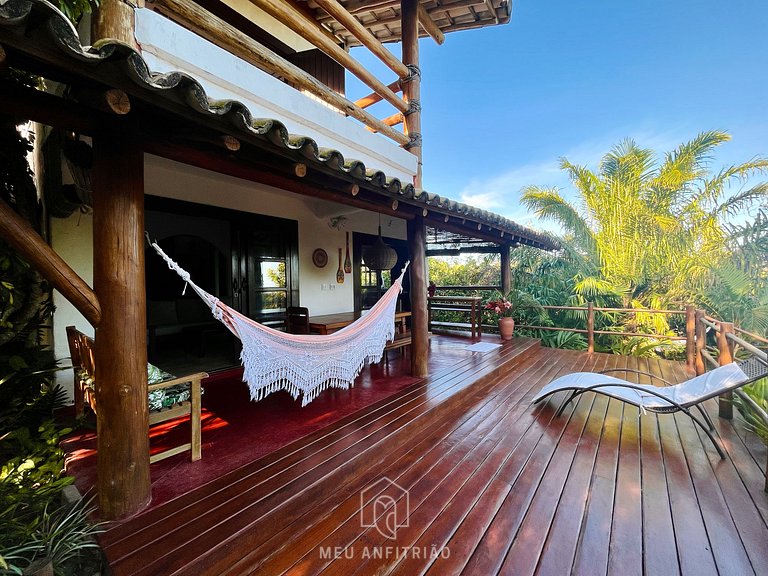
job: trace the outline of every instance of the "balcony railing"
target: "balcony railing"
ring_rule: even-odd
[[[312,44],[355,76],[372,89],[372,94],[353,102],[329,87],[301,68],[191,0],[147,0],[146,7],[164,15],[260,69],[287,82],[297,89],[306,92],[342,113],[357,119],[372,131],[383,134],[416,155],[420,155],[420,122],[418,49],[414,49],[419,19],[427,17],[418,12],[418,2],[410,11],[406,2],[403,7],[403,62],[399,60],[340,4],[332,0],[318,0],[318,4],[338,21],[344,23],[352,34],[397,76],[396,81],[386,84],[377,78],[347,51],[339,45],[339,40],[309,15],[289,3],[273,0],[251,0],[254,5]],[[366,110],[369,106],[385,100],[395,109],[395,113],[383,119],[379,119]],[[404,124],[404,131],[400,132],[392,128],[399,124]],[[416,31],[409,36],[406,32],[410,25]]]
[[[681,310],[669,309],[646,309],[597,307],[590,303],[585,306],[541,306],[545,310],[574,312],[584,318],[585,328],[518,324],[515,328],[532,330],[572,332],[586,335],[589,354],[594,352],[595,335],[625,336],[686,342],[686,366],[690,372],[700,376],[709,367],[717,367],[733,362],[736,357],[753,356],[768,366],[768,353],[760,347],[768,347],[768,339],[727,322],[708,316],[704,310],[697,310],[692,304]],[[685,320],[683,329],[679,335],[664,335],[625,331],[595,330],[595,313],[620,314],[682,316]],[[719,416],[731,420],[733,416],[733,394],[737,396],[763,425],[768,429],[768,413],[742,389],[719,396]],[[498,290],[496,286],[437,286],[437,294],[470,295],[487,297],[490,292]],[[493,331],[495,326],[483,323],[483,331]],[[765,490],[768,491],[768,462],[766,472]],[[707,346],[708,338],[715,345]]]

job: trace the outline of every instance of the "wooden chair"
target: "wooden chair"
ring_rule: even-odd
[[[293,334],[309,334],[309,312],[307,307],[287,307],[287,332]]]
[[[209,375],[203,372],[177,378],[163,372],[164,379],[148,385],[148,400],[150,408],[149,419],[149,426],[184,416],[189,414],[191,423],[191,437],[189,442],[151,456],[150,464],[190,449],[192,462],[201,459],[201,381]],[[97,409],[95,390],[95,380],[96,372],[94,358],[94,340],[72,326],[68,326],[66,330],[74,372],[74,385],[75,407],[77,416],[82,416],[86,402],[95,413]]]
[[[395,315],[395,335],[393,341],[387,343],[384,349],[385,359],[388,359],[387,351],[395,349],[404,349],[412,344],[412,334],[407,324],[407,319],[411,316],[411,312],[397,312]]]

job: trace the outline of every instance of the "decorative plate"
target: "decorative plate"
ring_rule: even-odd
[[[313,263],[316,267],[321,268],[325,267],[328,262],[328,255],[324,249],[319,248],[313,251],[312,258]]]

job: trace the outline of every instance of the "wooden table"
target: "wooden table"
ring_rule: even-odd
[[[472,338],[481,336],[481,298],[476,296],[430,296],[428,299],[428,324],[431,332],[433,322],[432,319],[432,311],[469,312],[470,322],[465,326],[470,328]],[[440,324],[447,326],[456,327],[463,327],[464,324],[444,322]]]
[[[327,335],[347,326],[362,316],[360,312],[344,312],[340,313],[314,316],[309,317],[309,329],[310,333],[315,334]],[[395,317],[395,322],[402,318],[410,317],[411,312],[396,312]]]

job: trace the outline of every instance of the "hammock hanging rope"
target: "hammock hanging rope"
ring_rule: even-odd
[[[394,316],[397,299],[401,289],[403,277],[409,263],[406,263],[400,276],[370,310],[353,323],[330,335],[297,335],[284,333],[256,322],[223,303],[219,299],[203,290],[192,281],[189,274],[167,255],[154,241],[151,245],[173,270],[206,302],[216,319],[222,322],[242,343],[241,361],[244,368],[243,381],[248,384],[252,400],[258,401],[274,391],[285,389],[296,399],[302,395],[302,406],[306,406],[321,392],[329,387],[350,388],[366,362],[376,363],[381,360],[386,343],[394,338],[395,332]]]

